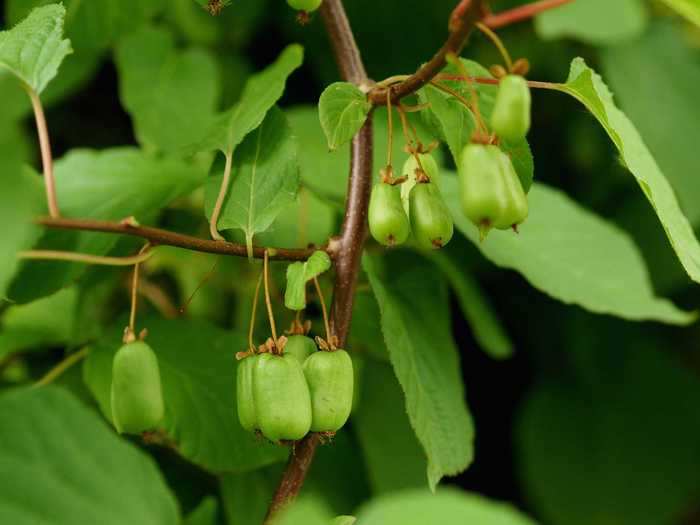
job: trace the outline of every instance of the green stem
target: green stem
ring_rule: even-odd
[[[40,379],[34,384],[35,387],[47,385],[51,383],[72,366],[86,357],[89,352],[89,348],[86,347],[76,352],[70,354],[50,370]]]
[[[17,256],[22,259],[53,260],[58,260],[100,265],[115,266],[130,266],[144,261],[150,258],[153,254],[153,250],[133,256],[123,257],[99,256],[95,255],[69,252],[45,250],[31,250],[18,252]]]

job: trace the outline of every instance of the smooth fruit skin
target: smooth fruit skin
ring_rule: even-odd
[[[491,118],[491,128],[500,137],[511,142],[524,139],[529,131],[531,123],[531,96],[529,87],[526,80],[522,77],[517,75],[508,75],[501,80]]]
[[[504,181],[507,204],[506,210],[500,220],[494,223],[494,226],[499,229],[506,230],[515,227],[525,221],[528,215],[529,211],[528,201],[519,178],[517,174],[510,158],[505,152],[499,150],[499,158],[502,176]]]
[[[348,353],[342,349],[332,351],[318,351],[308,358],[304,364],[304,371],[311,395],[312,421],[311,430],[317,432],[337,432],[346,422],[352,409],[354,376],[352,362]]]
[[[304,361],[313,353],[317,351],[317,346],[312,338],[298,334],[289,336],[284,348],[284,355],[290,354],[295,356],[299,362],[299,363],[303,365]]]
[[[116,353],[113,359],[111,393],[111,401],[113,421],[118,432],[138,434],[156,427],[164,417],[164,404],[161,385],[161,381],[157,356],[147,344],[141,341],[137,341],[123,345]]]
[[[401,186],[401,196],[403,204],[407,214],[409,213],[409,200],[410,192],[416,184],[416,170],[419,166],[417,161],[414,155],[410,155],[403,165],[401,175],[408,178]],[[418,154],[424,171],[433,183],[439,183],[440,172],[437,163],[432,155],[428,154]]]
[[[446,245],[452,237],[454,228],[452,216],[443,199],[437,186],[433,183],[418,183],[410,192],[410,221],[414,237],[419,247],[426,249],[438,249]]]
[[[410,223],[402,204],[400,191],[399,187],[381,182],[375,185],[371,195],[368,213],[369,228],[372,235],[378,242],[386,246],[392,246],[404,243],[410,234]]]
[[[253,380],[254,372],[259,356],[257,354],[246,357],[238,363],[237,376],[237,410],[240,424],[246,431],[253,431],[259,428],[253,388]]]
[[[280,356],[267,353],[260,355],[256,364],[253,379],[253,390],[259,428],[263,435],[271,441],[276,442],[283,440],[298,440],[304,437],[310,430],[312,418],[310,394],[301,365],[295,356],[291,354]]]
[[[465,216],[478,227],[483,238],[496,223],[500,224],[507,211],[508,201],[507,196],[508,192],[502,172],[501,153],[497,146],[476,144],[469,144],[463,149],[458,168],[459,174],[461,205]]]
[[[321,6],[322,0],[286,0],[289,6],[296,10],[308,12],[312,12],[316,10]]]

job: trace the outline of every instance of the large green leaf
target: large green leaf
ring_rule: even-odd
[[[8,308],[0,320],[0,357],[20,350],[33,349],[41,346],[67,344],[72,336],[77,311],[78,291],[73,287],[62,290],[51,296],[23,305],[14,305]]]
[[[406,409],[412,426],[428,458],[427,474],[429,486],[433,489],[444,475],[455,475],[465,470],[472,460],[474,429],[466,403],[459,365],[458,352],[451,335],[449,321],[449,306],[445,284],[434,267],[427,265],[425,260],[413,255],[399,254],[388,259],[385,272],[379,258],[366,256],[363,262],[380,309],[382,329],[393,367],[406,397]],[[399,272],[387,270],[401,267]]]
[[[331,260],[327,253],[323,251],[315,251],[306,262],[298,262],[290,264],[287,269],[287,286],[285,290],[285,306],[292,310],[303,310],[306,306],[306,286],[309,281],[317,277],[329,269],[331,265]]]
[[[700,26],[700,1],[696,0],[660,0],[697,26]]]
[[[0,410],[3,420],[0,430],[0,471],[4,473],[0,480],[0,522],[15,525],[35,525],[42,522],[57,525],[75,525],[79,523],[90,523],[108,525],[174,525],[179,523],[177,502],[168,489],[156,465],[149,457],[118,437],[90,410],[81,405],[73,396],[55,387],[36,389],[24,389],[7,392],[0,397]]]
[[[392,492],[403,489],[424,487],[427,459],[411,427],[406,411],[402,409],[405,403],[404,395],[391,368],[385,363],[368,360],[364,367],[360,383],[360,403],[353,413],[352,422],[362,448],[372,489],[377,493]],[[392,435],[391,439],[385,438]]]
[[[3,255],[0,259],[0,300],[5,298],[8,285],[19,267],[19,262],[15,255],[19,251],[30,248],[36,241],[40,234],[39,228],[32,224],[32,219],[44,211],[45,207],[41,178],[21,168],[20,148],[7,124],[0,129],[0,219],[7,227],[0,238],[0,248]]]
[[[242,429],[238,421],[236,409],[235,381],[237,364],[235,353],[246,348],[245,339],[236,334],[225,332],[203,321],[169,320],[150,319],[142,323],[149,331],[148,341],[158,356],[160,366],[166,409],[164,424],[164,439],[189,460],[212,472],[245,471],[283,459],[286,455],[286,449],[268,444]],[[118,325],[93,348],[85,362],[84,373],[86,382],[95,396],[104,415],[111,420],[110,388],[112,359],[120,344],[123,326]]]
[[[700,282],[700,245],[687,218],[683,215],[676,197],[671,186],[634,126],[623,112],[618,109],[614,103],[612,95],[599,75],[587,66],[583,59],[577,58],[572,62],[570,74],[566,84],[556,86],[556,88],[576,98],[597,118],[619,151],[623,162],[637,180],[644,193],[656,212],[676,253],[688,274],[695,282]]]
[[[481,496],[452,489],[440,489],[437,494],[416,490],[405,491],[380,497],[361,508],[357,516],[357,523],[364,525],[424,525],[429,523],[451,525],[473,524],[484,525],[536,525],[534,522],[509,505],[491,501]]]
[[[423,120],[437,138],[443,141],[448,145],[455,164],[459,165],[461,153],[464,146],[469,143],[476,126],[475,119],[467,108],[456,98],[439,90],[433,86],[428,85],[418,92],[420,101],[430,104],[421,113]],[[473,85],[462,81],[443,81],[440,83],[459,94],[463,100],[472,100],[472,88],[478,92],[479,110],[487,127],[494,107],[498,86],[486,84]],[[509,155],[525,191],[529,191],[534,175],[534,162],[527,139],[512,143],[502,141],[500,145]],[[493,78],[488,70],[474,61],[460,59],[463,66],[473,77]],[[448,74],[461,75],[463,71],[455,65],[450,65],[443,71]]]
[[[700,177],[695,176],[698,163],[696,132],[700,116],[700,106],[696,104],[700,74],[697,51],[689,48],[683,37],[672,23],[658,23],[651,26],[644,36],[631,42],[604,49],[601,53],[603,70],[621,108],[637,128],[661,170],[670,181],[676,192],[682,208],[693,225],[700,223]],[[645,82],[638,82],[640,78],[664,78],[664,92]]]
[[[217,500],[210,496],[208,496],[202,500],[202,502],[188,515],[184,521],[184,525],[217,525],[218,523],[217,516],[218,504]]]
[[[534,184],[529,195],[530,215],[518,233],[495,231],[482,244],[476,227],[462,214],[458,196],[456,177],[447,176],[441,179],[443,194],[455,218],[455,226],[481,249],[485,256],[499,266],[516,270],[524,275],[533,286],[563,302],[576,304],[594,312],[610,314],[631,320],[654,320],[674,324],[688,324],[696,318],[695,314],[681,311],[667,300],[656,297],[651,286],[646,266],[637,248],[625,232],[584,209],[560,192],[541,184]]]
[[[247,82],[240,99],[232,108],[219,116],[204,136],[205,138],[194,149],[200,151],[219,150],[226,155],[231,155],[237,145],[241,143],[247,134],[260,126],[268,112],[275,104],[283,94],[287,79],[303,62],[303,48],[295,44],[287,47],[280,55],[274,63],[264,70],[252,76]]]
[[[93,54],[104,50],[125,34],[139,28],[141,24],[161,12],[167,4],[165,0],[63,0],[67,10],[66,23],[66,31],[77,52]],[[6,5],[7,19],[11,22],[16,22],[25,17],[33,7],[49,4],[52,0],[7,0]]]
[[[337,82],[327,87],[323,92],[319,100],[319,118],[327,138],[329,150],[334,150],[350,141],[363,125],[372,107],[365,94],[359,88],[352,84],[343,82]]]
[[[539,35],[546,39],[552,39],[566,37],[574,38],[595,45],[605,45],[618,42],[638,36],[643,32],[648,18],[645,5],[641,0],[587,0],[572,2],[552,10],[545,11],[537,17],[535,26]]]
[[[145,28],[120,41],[116,51],[116,63],[119,73],[121,101],[133,118],[137,138],[144,147],[158,149],[168,152],[175,152],[197,140],[205,133],[214,117],[218,95],[218,72],[216,63],[208,53],[198,49],[176,50],[174,37],[164,29]]]
[[[458,262],[444,251],[436,251],[430,256],[446,277],[455,293],[463,313],[470,325],[475,337],[482,349],[495,359],[507,359],[513,354],[513,345],[506,333],[492,306],[474,278],[461,268]]]
[[[264,122],[252,133],[245,140],[234,156],[232,179],[217,225],[219,230],[238,229],[243,230],[248,245],[252,245],[253,236],[268,229],[282,209],[294,202],[299,182],[297,158],[297,143],[282,111],[275,108],[269,112]],[[207,217],[210,218],[222,182],[223,174],[208,178],[206,189],[206,198],[205,209]]]
[[[63,38],[63,28],[66,11],[62,4],[53,4],[32,10],[28,17],[9,30],[0,32],[0,72],[8,72],[14,75],[27,86],[37,93],[41,93],[50,81],[55,77],[64,58],[72,52],[70,41]]]
[[[65,216],[74,217],[119,220],[132,216],[141,222],[150,222],[171,201],[190,192],[205,180],[204,169],[173,159],[151,157],[134,148],[115,148],[98,152],[89,150],[73,150],[54,164],[59,207]],[[80,275],[85,269],[85,265],[71,263],[39,261],[24,264],[20,274],[10,290],[10,298],[24,302],[52,293]],[[117,236],[98,233],[52,231],[45,232],[38,248],[72,250],[100,255],[104,255],[113,249],[118,240]]]
[[[589,361],[595,365],[589,373],[591,381],[574,380],[569,376],[564,380],[541,383],[530,394],[523,405],[517,426],[518,444],[522,480],[530,501],[546,523],[560,523],[570,525],[610,524],[627,525],[674,525],[697,501],[697,490],[700,485],[700,471],[697,467],[700,438],[700,384],[692,371],[659,352],[667,350],[630,337],[615,338],[620,326],[612,326],[613,333],[605,333],[588,321],[580,327],[584,336],[589,335],[585,349]]]
[[[282,471],[278,465],[248,472],[232,474],[226,474],[220,477],[219,482],[221,497],[227,520],[230,525],[260,525],[263,521],[273,493]]]

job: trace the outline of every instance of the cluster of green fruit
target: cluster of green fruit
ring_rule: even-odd
[[[144,341],[135,341],[123,345],[115,354],[112,367],[111,402],[113,421],[118,433],[127,433],[138,434],[154,428],[162,421],[164,414],[164,405],[158,361],[155,352]]]
[[[453,219],[438,189],[439,169],[433,157],[428,154],[415,154],[404,163],[402,177],[395,179],[384,170],[382,179],[373,189],[370,201],[368,218],[371,235],[381,244],[391,246],[404,243],[412,233],[416,245],[424,249],[438,249],[448,243],[453,233]],[[477,136],[475,141],[464,147],[458,165],[460,185],[460,195],[463,212],[479,229],[483,240],[491,228],[504,229],[515,228],[528,217],[528,205],[526,195],[510,157],[489,139]],[[529,131],[531,119],[531,95],[526,79],[517,75],[507,75],[501,80],[490,122],[494,136],[511,143],[523,140]]]
[[[259,431],[264,437],[273,442],[302,439],[309,431],[328,433],[334,433],[344,425],[351,413],[354,381],[352,362],[347,351],[332,348],[319,350],[312,339],[303,335],[291,335],[277,354],[271,352],[251,353],[239,363],[237,377],[237,404],[239,420],[243,428],[249,431]]]
[[[460,184],[460,195],[463,212],[479,229],[482,240],[492,228],[506,230],[511,228],[515,229],[528,217],[528,204],[526,195],[510,157],[496,145],[476,143],[472,143],[465,146],[461,154],[458,168]],[[524,139],[529,131],[531,118],[531,97],[528,85],[523,77],[509,74],[501,80],[491,119],[491,127],[496,136],[509,142],[516,142]]]
[[[395,180],[385,172],[381,180],[373,189],[370,201],[368,215],[370,231],[373,237],[383,245],[392,246],[404,243],[412,233],[416,244],[423,249],[438,249],[447,244],[452,237],[454,227],[451,215],[438,187],[439,168],[431,154],[417,154],[406,161],[403,168],[403,176]]]

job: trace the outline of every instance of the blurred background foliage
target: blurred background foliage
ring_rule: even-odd
[[[478,337],[463,317],[458,295],[451,295],[452,326],[462,359],[462,373],[476,431],[475,461],[467,472],[448,482],[517,505],[546,525],[690,525],[700,523],[700,332],[697,324],[685,327],[623,321],[562,304],[532,288],[519,274],[494,267],[460,236],[447,251],[484,290],[514,348],[513,358],[495,361],[478,350]],[[347,152],[327,156],[314,108],[323,87],[339,77],[319,16],[302,28],[281,0],[236,0],[214,19],[192,0],[92,1],[67,0],[67,33],[76,49],[44,96],[56,158],[75,148],[101,148],[137,144],[131,120],[120,99],[118,68],[115,59],[141,25],[153,25],[171,34],[176,48],[196,50],[199,65],[211,63],[212,99],[220,109],[235,102],[249,73],[268,65],[288,42],[301,42],[306,48],[305,64],[291,79],[281,103],[307,152],[301,159],[303,187],[300,199],[313,218],[300,230],[300,204],[290,207],[257,242],[289,246],[322,241],[338,228],[345,187]],[[564,82],[572,57],[581,56],[604,76],[619,105],[633,121],[676,191],[687,217],[700,228],[699,133],[700,29],[668,6],[675,2],[635,0],[577,0],[572,6],[499,32],[513,54],[531,60],[531,79]],[[643,253],[657,292],[688,311],[698,308],[700,294],[678,262],[651,207],[616,157],[616,152],[596,122],[575,101],[560,94],[535,91],[532,145],[536,180],[561,188],[573,199],[628,231]],[[351,343],[362,371],[358,416],[332,447],[321,448],[309,484],[309,491],[320,493],[333,510],[346,513],[373,494],[425,485],[425,460],[405,417],[401,391],[388,365],[375,304],[365,279],[360,283]],[[3,388],[39,377],[69,350],[98,339],[128,305],[125,271],[88,267],[75,285],[27,305],[2,307],[0,342],[0,383]],[[246,327],[257,270],[244,261],[163,248],[145,268],[144,315],[155,305],[161,316],[174,317],[206,276],[183,314],[194,319],[206,318],[222,328]],[[350,0],[345,4],[370,76],[378,80],[393,74],[412,72],[442,44],[453,1]],[[257,523],[280,471],[279,463],[251,473],[213,476],[162,448],[150,447],[186,512],[208,494],[222,498],[222,515],[236,525]],[[0,120],[6,142],[39,166],[28,104],[12,81],[0,76]],[[166,228],[204,235],[201,192],[176,201],[159,220]],[[487,39],[475,34],[464,55],[486,65],[499,61]],[[5,0],[4,25],[14,24],[42,0]],[[384,117],[379,110],[376,125],[378,143],[375,166],[379,167],[386,143]],[[90,399],[76,367],[60,380]],[[120,13],[99,25],[100,9],[111,2]],[[526,2],[505,0],[492,2],[495,12]],[[135,242],[124,238],[113,250],[134,250]],[[364,395],[382,402],[361,408]],[[278,314],[286,326],[293,314],[280,310]],[[278,266],[275,281],[283,284],[283,266]],[[360,446],[368,463],[356,460]],[[327,177],[304,177],[324,170]],[[385,442],[367,436],[384,434]]]

